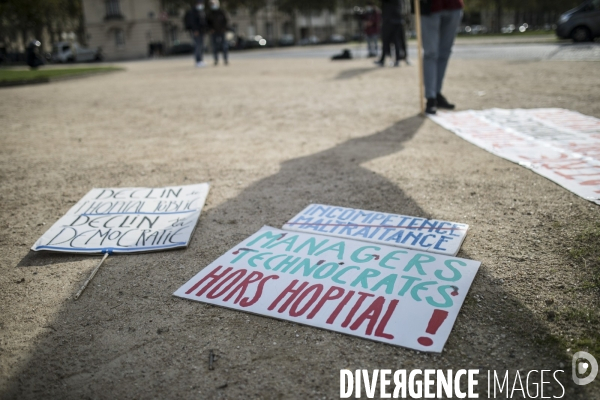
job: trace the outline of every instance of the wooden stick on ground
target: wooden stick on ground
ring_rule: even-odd
[[[424,82],[424,74],[423,65],[422,48],[421,23],[420,0],[414,0],[415,8],[415,19],[417,39],[418,55],[418,65],[420,97],[419,96],[420,103],[420,107],[421,115],[425,115]]]
[[[81,287],[77,293],[74,297],[74,300],[77,300],[79,298],[90,282],[93,279],[97,272],[108,256],[109,254],[107,251],[104,256],[100,262],[97,266],[92,272],[91,274]]]

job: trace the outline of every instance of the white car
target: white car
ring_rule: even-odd
[[[84,47],[77,43],[63,42],[58,42],[53,45],[52,58],[53,61],[62,63],[71,62],[78,62],[101,61],[102,57],[101,50],[97,48],[92,49]]]

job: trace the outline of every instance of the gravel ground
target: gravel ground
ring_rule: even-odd
[[[569,256],[587,230],[600,226],[600,208],[534,173],[477,148],[418,115],[416,67],[375,69],[368,59],[336,63],[323,60],[238,60],[227,67],[194,69],[190,59],[122,63],[128,71],[43,85],[3,89],[0,113],[0,398],[122,399],[131,398],[329,399],[339,397],[339,369],[471,368],[503,370],[562,369],[568,399],[599,399],[600,379],[584,388],[572,385],[569,354],[585,346],[600,359],[590,332],[598,332],[599,288],[586,285],[593,271],[589,264]],[[471,227],[459,256],[483,262],[442,355],[430,355],[318,329],[175,298],[171,293],[222,253],[266,224],[279,227],[311,201],[469,223]],[[99,257],[29,252],[34,241],[92,187],[177,185],[210,181],[213,186],[189,249],[149,254],[111,256],[78,302],[71,298],[98,261]],[[462,109],[564,107],[600,118],[600,63],[455,60],[451,62],[444,93]],[[208,371],[208,350],[216,352],[215,370]],[[562,390],[554,383],[549,394],[559,396]],[[590,318],[567,318],[580,312]]]

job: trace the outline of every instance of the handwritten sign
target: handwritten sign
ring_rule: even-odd
[[[479,262],[418,251],[312,234],[289,232],[269,227],[264,227],[207,266],[175,292],[175,296],[299,323],[422,351],[441,352],[480,264]]]
[[[429,118],[468,141],[496,155],[524,166],[588,200],[600,205],[600,119],[563,109],[492,109],[479,111],[468,111],[449,113],[441,112]]]
[[[209,184],[203,184],[157,188],[106,188],[92,189],[44,234],[32,247],[33,251],[44,250],[81,253],[98,253],[113,252],[118,253],[155,251],[187,246],[194,230],[209,191]]]
[[[467,233],[468,225],[452,222],[436,220],[408,216],[318,204],[311,204],[291,219],[283,226],[283,230],[314,233],[376,243],[448,255],[456,255]]]

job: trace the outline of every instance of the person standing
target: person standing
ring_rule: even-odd
[[[214,64],[218,65],[218,53],[220,49],[223,53],[224,64],[228,66],[228,44],[225,36],[228,26],[228,20],[226,14],[220,7],[219,0],[210,0],[210,11],[207,18],[208,26],[211,33],[211,47],[213,52]]]
[[[205,67],[206,65],[203,60],[204,46],[204,35],[206,31],[206,21],[204,9],[204,4],[203,0],[197,0],[195,6],[185,14],[184,23],[187,30],[189,30],[195,45],[195,52],[194,52],[196,67]]]
[[[458,27],[462,18],[463,0],[420,0],[421,14],[422,43],[424,52],[423,68],[426,104],[426,113],[435,114],[438,108],[447,109],[454,109],[455,105],[448,102],[441,92],[447,66]]]
[[[368,50],[368,57],[376,57],[378,52],[378,42],[380,30],[381,20],[381,14],[375,5],[374,0],[369,0],[365,8],[365,12],[363,16],[364,24],[364,32],[366,37]]]
[[[40,55],[40,51],[39,50],[41,45],[40,41],[33,39],[28,45],[26,49],[26,57],[27,65],[32,69],[36,69],[40,66],[45,65]]]
[[[389,54],[391,58],[391,43],[393,42],[395,49],[395,61],[394,66],[398,67],[401,60],[407,60],[407,52],[405,46],[405,41],[401,40],[404,33],[403,0],[382,0],[382,17],[383,21],[382,26],[382,53],[380,59],[375,63],[381,67],[385,66],[385,56]]]

